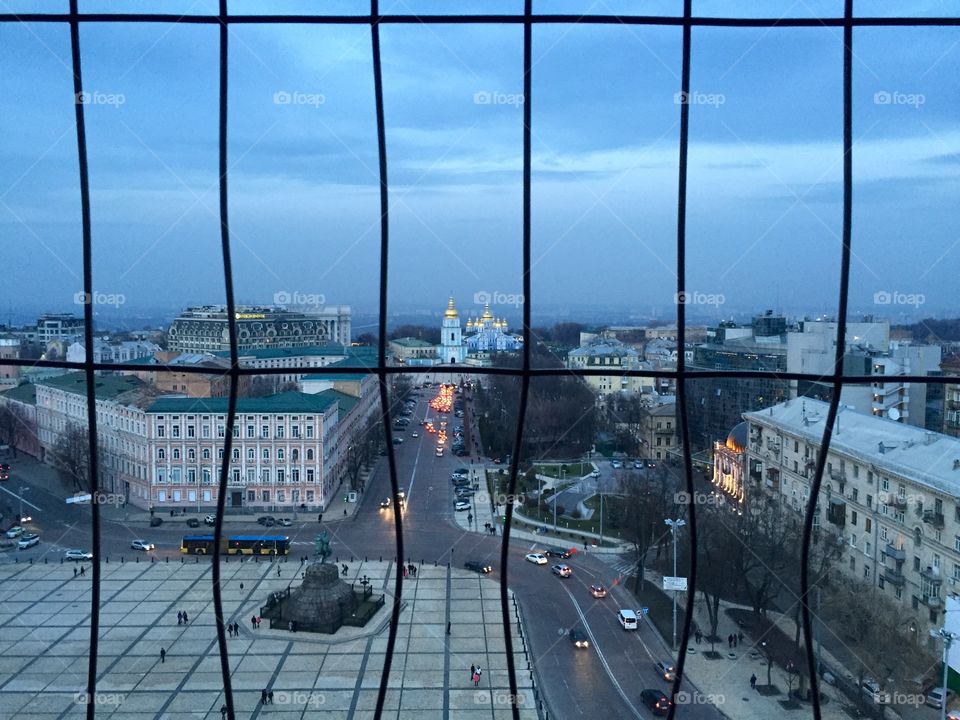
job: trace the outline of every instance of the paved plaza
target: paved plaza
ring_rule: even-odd
[[[190,557],[183,561],[103,564],[98,675],[98,718],[218,718],[224,699],[212,601],[210,560]],[[269,593],[300,583],[302,564],[292,559],[278,563],[231,560],[222,564],[224,613],[241,626],[238,638],[227,638],[237,718],[373,718],[386,648],[395,566],[389,562],[352,563],[344,580],[357,582],[366,575],[377,593],[386,593],[386,606],[363,628],[342,628],[334,637],[269,628],[266,619],[258,630],[251,623]],[[405,581],[402,611],[383,717],[430,719],[512,717],[498,583],[473,573],[430,564]],[[83,717],[89,645],[91,567],[75,577],[73,564],[20,564],[0,564],[0,717],[46,720]],[[522,639],[514,635],[522,719],[537,717]],[[470,677],[471,663],[484,668],[477,688]],[[273,704],[261,705],[261,690],[273,690]],[[188,623],[178,626],[179,611],[187,612]],[[517,619],[511,603],[511,621],[516,629]]]

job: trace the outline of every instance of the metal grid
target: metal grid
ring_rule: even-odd
[[[380,185],[381,220],[378,360],[376,365],[392,492],[399,491],[391,425],[388,416],[388,381],[391,374],[430,374],[431,368],[400,368],[386,365],[386,329],[389,245],[388,176],[380,38],[380,25],[520,24],[524,27],[523,198],[523,349],[521,369],[471,368],[471,374],[520,376],[521,384],[520,404],[509,476],[509,493],[515,495],[519,456],[531,377],[609,375],[605,369],[531,368],[531,135],[533,26],[550,24],[671,26],[682,28],[682,67],[680,92],[689,94],[693,27],[764,28],[843,28],[843,218],[837,337],[846,336],[851,250],[852,189],[852,82],[853,28],[858,27],[958,27],[960,17],[854,17],[852,0],[844,0],[843,17],[785,18],[763,17],[694,17],[691,0],[683,0],[683,16],[533,14],[533,0],[524,0],[524,14],[422,15],[380,14],[378,0],[371,0],[369,15],[230,15],[227,0],[220,0],[217,15],[184,15],[165,13],[80,13],[77,0],[69,0],[69,13],[0,13],[0,23],[56,23],[69,25],[74,94],[84,91],[79,31],[82,23],[164,23],[217,25],[219,29],[219,207],[222,253],[231,358],[229,400],[224,452],[230,458],[239,377],[297,372],[334,373],[333,368],[243,368],[239,366],[229,226],[227,149],[229,26],[251,24],[369,25],[371,31]],[[763,371],[687,371],[682,351],[674,371],[621,371],[621,375],[676,379],[686,490],[694,493],[688,432],[686,380],[701,378],[752,377],[829,382],[833,390],[804,520],[801,590],[802,624],[815,718],[821,717],[809,604],[809,559],[815,510],[843,385],[871,383],[873,376],[842,375],[844,344],[837,342],[833,373],[825,375]],[[131,369],[132,364],[96,363],[93,358],[93,307],[84,305],[86,360],[81,363],[61,361],[4,360],[4,364],[84,370],[86,379],[91,491],[96,497],[98,457],[94,374],[96,370]],[[235,718],[220,586],[219,560],[229,463],[221,467],[212,573],[213,592],[224,693],[229,718]],[[88,157],[83,103],[75,103],[81,206],[84,292],[93,293]],[[680,106],[679,177],[677,216],[677,293],[685,292],[686,240],[686,201],[689,125],[689,103]],[[501,551],[503,581],[499,590],[511,694],[517,694],[508,588],[508,553],[513,506],[508,504]],[[94,720],[101,577],[99,563],[94,563],[91,602],[90,653],[87,688],[87,718]],[[403,575],[397,573],[386,654],[376,705],[377,718],[382,715],[401,609]],[[100,557],[100,515],[96,501],[91,505],[93,555]],[[694,593],[688,593],[681,647],[686,646],[690,638]],[[397,563],[404,558],[402,514],[395,513]],[[685,345],[685,304],[677,303],[678,347]],[[897,377],[904,382],[945,384],[950,378],[907,375]],[[690,504],[688,521],[692,546],[697,547],[696,505]],[[685,654],[680,652],[672,693],[677,694],[683,675]],[[693,553],[689,570],[689,586],[696,587],[697,555]],[[201,368],[183,367],[182,372],[210,372]],[[519,719],[519,708],[512,705],[513,716]]]

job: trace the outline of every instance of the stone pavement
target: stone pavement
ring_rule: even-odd
[[[206,718],[218,720],[224,700],[211,594],[211,562],[113,563],[103,566],[98,673],[98,717],[126,720]],[[269,593],[299,582],[300,562],[247,562],[221,564],[225,615],[240,624],[240,636],[227,639],[235,708],[238,718],[373,718],[386,647],[395,573],[392,563],[357,563],[349,566],[349,582],[367,575],[377,592],[386,592],[386,605],[365,628],[343,628],[335,637],[251,627],[251,618]],[[404,584],[404,597],[383,717],[403,719],[492,718],[511,717],[498,584],[488,578],[458,570],[425,565]],[[0,716],[37,720],[84,717],[89,642],[90,572],[74,578],[72,563],[41,565],[0,565]],[[531,720],[537,717],[529,674],[519,673],[521,718]],[[468,677],[471,663],[484,668],[480,685],[475,688]],[[526,667],[523,641],[516,639],[517,668]],[[273,690],[274,704],[260,705],[261,689]],[[177,611],[187,611],[189,623],[177,625]]]

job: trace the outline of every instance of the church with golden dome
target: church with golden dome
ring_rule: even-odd
[[[507,352],[516,352],[523,348],[523,337],[508,333],[508,325],[506,320],[502,318],[495,318],[490,310],[489,304],[486,304],[482,315],[474,319],[468,319],[466,326],[466,341],[468,355],[476,355],[484,353]]]
[[[440,364],[462,364],[466,359],[467,351],[463,339],[460,319],[452,295],[449,299],[448,306],[444,313],[441,329],[441,341],[438,347],[438,359]]]

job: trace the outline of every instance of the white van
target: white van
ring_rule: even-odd
[[[618,621],[624,630],[630,630],[634,631],[637,630],[638,624],[637,614],[633,610],[627,609],[620,609],[618,613]]]

